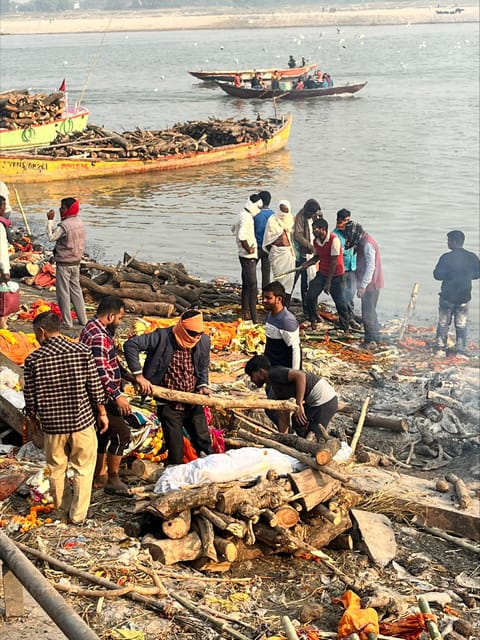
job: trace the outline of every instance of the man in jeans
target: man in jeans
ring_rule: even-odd
[[[87,321],[84,299],[80,283],[80,262],[85,250],[85,230],[83,222],[79,217],[79,202],[73,198],[63,198],[60,203],[60,221],[55,230],[53,229],[55,212],[51,208],[47,214],[47,234],[50,241],[55,242],[54,253],[56,268],[56,293],[57,301],[62,313],[63,329],[70,330],[74,327],[71,315],[71,304],[73,304],[79,324],[84,326]]]
[[[343,256],[345,272],[345,299],[350,315],[350,326],[354,329],[361,329],[361,325],[356,322],[354,316],[354,302],[356,291],[356,265],[357,259],[354,250],[345,248],[346,239],[344,231],[346,226],[351,218],[351,212],[343,207],[337,213],[336,226],[333,233],[339,238],[343,249]]]
[[[455,352],[460,353],[465,352],[467,341],[467,327],[469,304],[471,297],[472,280],[480,278],[480,261],[477,255],[464,249],[465,234],[459,230],[454,230],[447,233],[447,241],[450,251],[441,256],[435,268],[433,275],[436,280],[442,281],[439,303],[439,321],[437,326],[436,343],[439,350],[444,352],[446,348],[449,327],[453,317],[455,326],[456,336]]]
[[[34,333],[41,346],[26,358],[24,368],[24,386],[25,410],[30,430],[43,432],[44,450],[49,470],[50,491],[59,517],[68,517],[72,524],[81,524],[86,518],[90,501],[97,451],[96,420],[100,434],[108,429],[108,420],[104,403],[104,392],[91,351],[87,346],[67,340],[60,335],[60,320],[54,312],[49,311],[39,314],[33,321]],[[72,488],[66,474],[69,463],[73,473]]]
[[[318,218],[313,221],[313,233],[315,237],[313,244],[316,254],[311,260],[319,263],[317,275],[310,283],[307,294],[307,308],[312,330],[315,330],[319,319],[317,312],[317,303],[318,297],[322,291],[332,296],[337,310],[339,320],[338,325],[343,331],[349,331],[350,315],[345,298],[345,285],[343,255],[342,245],[338,237],[328,231],[328,222],[323,218]]]

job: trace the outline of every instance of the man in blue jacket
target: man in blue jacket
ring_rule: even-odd
[[[204,334],[203,317],[199,310],[189,310],[183,313],[177,324],[172,327],[160,329],[127,340],[124,345],[124,352],[127,363],[135,378],[143,395],[152,395],[152,385],[158,385],[172,390],[210,395],[211,391],[208,386],[208,375],[210,360],[210,338]],[[168,450],[168,464],[182,464],[184,455],[183,436],[183,427],[187,430],[197,453],[212,453],[210,436],[202,406],[186,404],[175,401],[166,401],[157,403],[157,414],[161,422],[166,446]],[[146,359],[142,370],[139,357],[141,352],[146,352]]]

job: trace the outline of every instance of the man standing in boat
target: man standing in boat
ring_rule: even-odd
[[[55,213],[51,208],[47,214],[47,234],[50,241],[56,243],[53,251],[56,265],[56,293],[57,301],[62,313],[63,330],[73,330],[73,322],[71,314],[71,304],[73,304],[79,324],[83,327],[87,322],[87,318],[82,290],[80,283],[80,262],[84,254],[86,236],[83,222],[78,215],[80,207],[76,199],[69,197],[61,200],[60,211],[61,222],[53,229]]]

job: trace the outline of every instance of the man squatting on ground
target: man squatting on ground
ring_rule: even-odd
[[[326,430],[331,419],[338,409],[338,399],[334,389],[326,380],[317,375],[301,370],[289,369],[285,367],[277,366],[272,367],[268,358],[257,355],[250,359],[245,366],[245,372],[256,386],[260,388],[264,385],[270,386],[275,399],[282,400],[295,397],[297,408],[292,418],[292,427],[299,436],[306,437],[309,432],[313,432],[318,439],[328,437]],[[284,433],[288,431],[288,412],[280,412],[279,431]]]
[[[456,336],[455,351],[463,354],[467,345],[467,328],[469,305],[471,298],[472,280],[480,278],[480,259],[475,253],[467,251],[463,248],[465,236],[461,230],[454,230],[447,233],[447,243],[450,251],[441,256],[434,270],[433,275],[436,280],[442,281],[439,302],[439,321],[437,326],[436,339],[437,347],[441,350],[446,350],[449,327],[453,317],[455,326]]]
[[[124,353],[128,365],[143,395],[152,395],[152,384],[179,391],[210,395],[211,391],[208,386],[208,378],[210,359],[210,338],[204,333],[203,316],[199,310],[187,310],[182,315],[176,325],[139,336],[135,336],[124,343]],[[213,454],[208,428],[202,406],[186,404],[175,401],[166,401],[157,403],[157,414],[161,422],[168,454],[168,464],[182,464],[184,455],[183,430],[185,426],[197,453]],[[141,352],[147,353],[142,372],[139,358]]]
[[[106,296],[100,302],[95,316],[87,322],[80,336],[80,341],[91,349],[105,394],[108,420],[108,430],[98,435],[98,450],[94,481],[94,488],[104,488],[106,493],[117,495],[130,495],[127,486],[120,480],[119,471],[124,451],[131,439],[130,428],[126,419],[132,414],[132,409],[127,398],[122,392],[122,371],[115,351],[114,334],[120,324],[125,312],[125,306],[123,300],[117,296]]]
[[[50,474],[50,492],[59,517],[68,517],[71,523],[80,524],[85,520],[90,502],[97,450],[96,420],[100,434],[108,429],[108,420],[104,404],[104,393],[93,357],[89,348],[82,344],[69,341],[60,335],[60,320],[54,312],[48,311],[38,315],[33,322],[33,328],[40,347],[26,358],[24,368],[24,384],[25,412],[31,429],[43,432],[44,450]],[[72,489],[66,475],[69,462],[73,472]]]

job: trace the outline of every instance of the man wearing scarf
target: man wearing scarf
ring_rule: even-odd
[[[74,308],[80,325],[85,325],[87,321],[84,299],[80,283],[80,264],[85,248],[85,230],[83,222],[78,216],[79,210],[79,202],[73,198],[65,198],[61,200],[60,212],[61,222],[53,230],[55,212],[52,208],[47,214],[47,232],[49,240],[55,242],[54,253],[56,265],[56,293],[57,301],[62,313],[63,328],[69,330],[73,329],[73,323],[71,315],[71,303]]]
[[[134,337],[124,342],[124,353],[128,366],[133,373],[143,395],[152,395],[152,385],[158,385],[172,390],[210,395],[211,391],[208,386],[208,375],[210,360],[210,338],[204,334],[203,317],[199,310],[187,310],[182,315],[177,324],[172,327],[158,329],[153,332]],[[211,442],[205,417],[202,406],[165,401],[157,403],[157,414],[161,422],[168,454],[168,464],[182,464],[184,455],[183,429],[186,429],[198,454],[212,454]],[[146,352],[146,359],[142,369],[140,362],[140,352]]]

